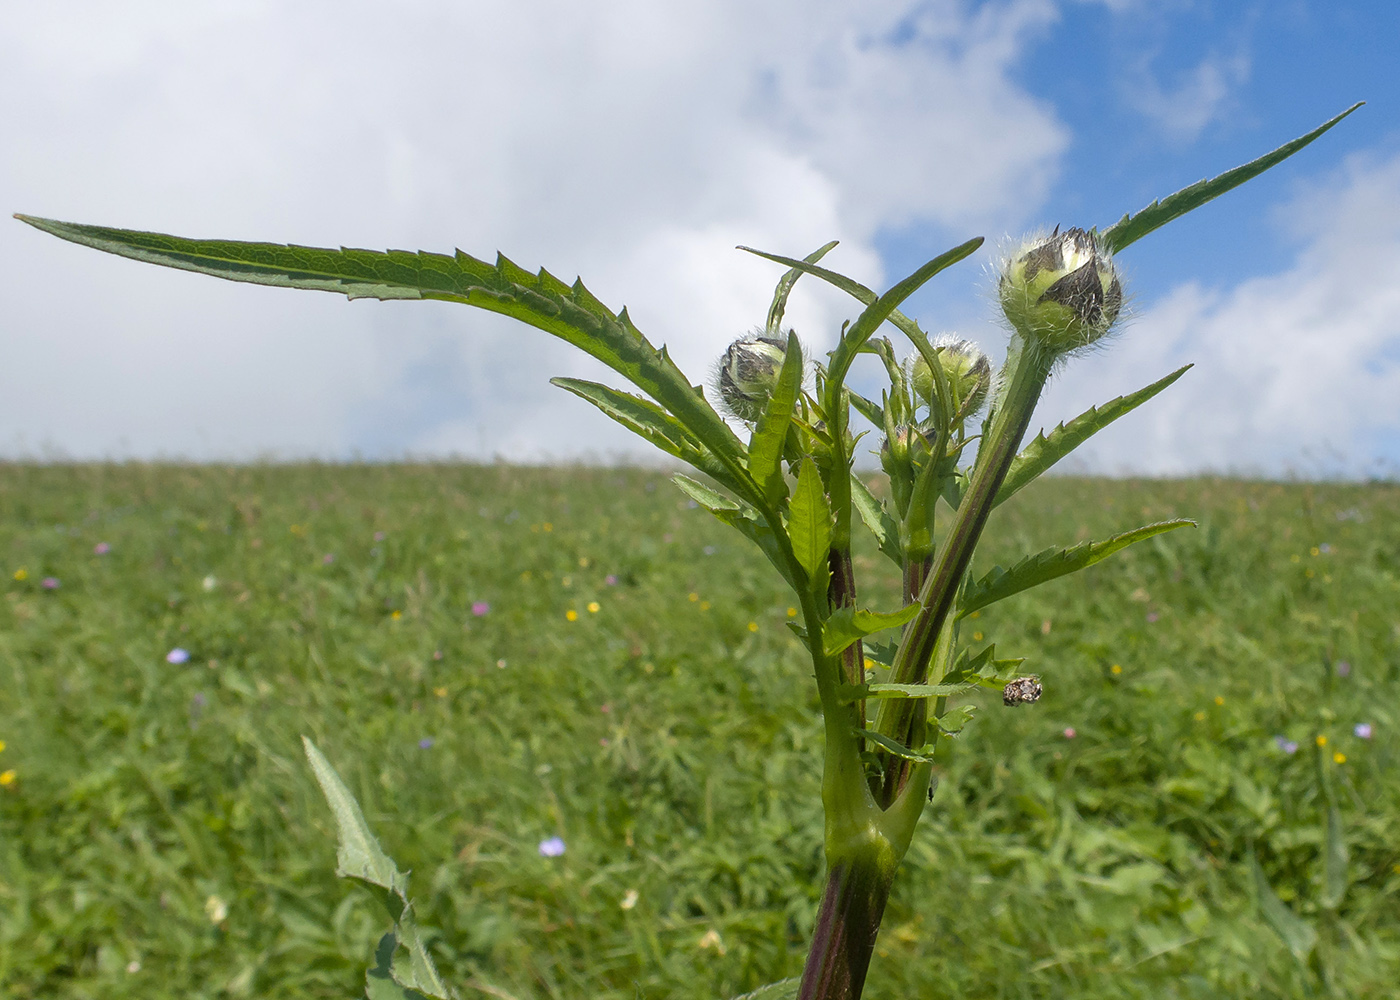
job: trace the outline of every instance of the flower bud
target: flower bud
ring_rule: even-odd
[[[957,398],[957,406],[965,415],[975,413],[985,400],[990,385],[991,369],[989,360],[973,342],[948,337],[932,345],[939,349],[937,357],[942,364],[947,379]],[[915,392],[920,398],[931,403],[934,395],[934,379],[928,363],[922,353],[915,352],[909,370],[909,378]]]
[[[716,376],[716,388],[725,405],[735,417],[752,422],[760,418],[776,386],[786,355],[786,341],[763,336],[752,335],[733,341],[719,361]]]
[[[1077,227],[1062,232],[1057,231],[1047,238],[1027,241],[1008,261],[999,280],[999,297],[1006,317],[1017,332],[1059,354],[1089,344],[1103,336],[1117,317],[1122,303],[1122,287],[1107,249],[1095,235]]]

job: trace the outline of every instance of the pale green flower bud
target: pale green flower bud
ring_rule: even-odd
[[[937,342],[932,346],[939,348],[938,359],[942,364],[947,381],[957,397],[957,405],[964,415],[975,413],[986,399],[991,379],[991,367],[988,359],[973,342],[948,337]],[[915,393],[922,399],[931,403],[934,393],[934,379],[928,363],[921,353],[916,352],[912,358],[909,369],[909,377]]]
[[[719,361],[714,385],[725,405],[734,416],[754,423],[760,418],[776,386],[786,355],[786,341],[755,334],[733,341]]]
[[[1062,232],[1057,231],[1046,238],[1028,241],[1011,256],[1002,273],[999,284],[1000,302],[1010,324],[1023,336],[1058,354],[1093,343],[1105,334],[1119,314],[1123,297],[1122,286],[1107,249],[1095,235],[1077,227]]]

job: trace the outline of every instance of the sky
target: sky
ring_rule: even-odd
[[[1172,389],[1087,443],[1065,467],[1098,474],[1400,477],[1400,75],[1394,71],[1400,8],[1393,0],[925,0],[708,0],[690,5],[621,0],[401,0],[390,8],[357,0],[49,3],[10,6],[0,24],[0,207],[11,212],[190,236],[495,255],[584,282],[702,382],[727,343],[762,322],[781,267],[734,249],[741,244],[799,257],[833,238],[842,243],[823,263],[884,288],[947,248],[981,234],[988,245],[923,288],[905,308],[930,332],[957,332],[999,357],[1007,341],[991,300],[998,255],[1024,233],[1057,225],[1104,226],[1170,192],[1265,153],[1363,99],[1369,104],[1285,164],[1127,249],[1120,257],[1131,309],[1110,343],[1057,372],[1036,419],[1047,427],[1194,362]],[[0,233],[0,458],[244,460],[458,458],[522,461],[650,461],[646,447],[547,378],[619,379],[570,347],[506,319],[450,303],[353,301],[329,294],[251,286],[152,267],[64,243],[5,217]],[[787,316],[813,353],[829,350],[853,303],[807,278],[795,290]],[[878,393],[874,366],[856,373],[859,386]]]

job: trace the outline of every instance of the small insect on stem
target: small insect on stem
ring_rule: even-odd
[[[1033,677],[1021,677],[1013,680],[1004,686],[1003,693],[1003,701],[1005,706],[1013,706],[1032,703],[1039,700],[1043,692],[1042,685]]]

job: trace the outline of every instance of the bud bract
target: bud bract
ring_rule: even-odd
[[[946,378],[956,397],[955,405],[966,415],[976,412],[985,400],[990,383],[991,367],[988,359],[975,344],[969,341],[949,337],[938,340],[933,346],[938,349],[937,359],[941,362]],[[915,352],[909,367],[909,378],[915,392],[923,401],[932,403],[934,394],[934,380],[929,364],[921,353]]]
[[[753,335],[733,341],[720,360],[716,376],[716,388],[725,405],[734,416],[752,423],[760,418],[776,386],[786,355],[786,342],[775,338]]]
[[[1028,339],[1059,353],[1090,344],[1104,335],[1117,317],[1123,301],[1122,286],[1107,248],[1097,236],[1077,227],[1039,239],[1029,240],[1011,255],[1003,270],[998,287],[1002,308],[1013,328]]]

